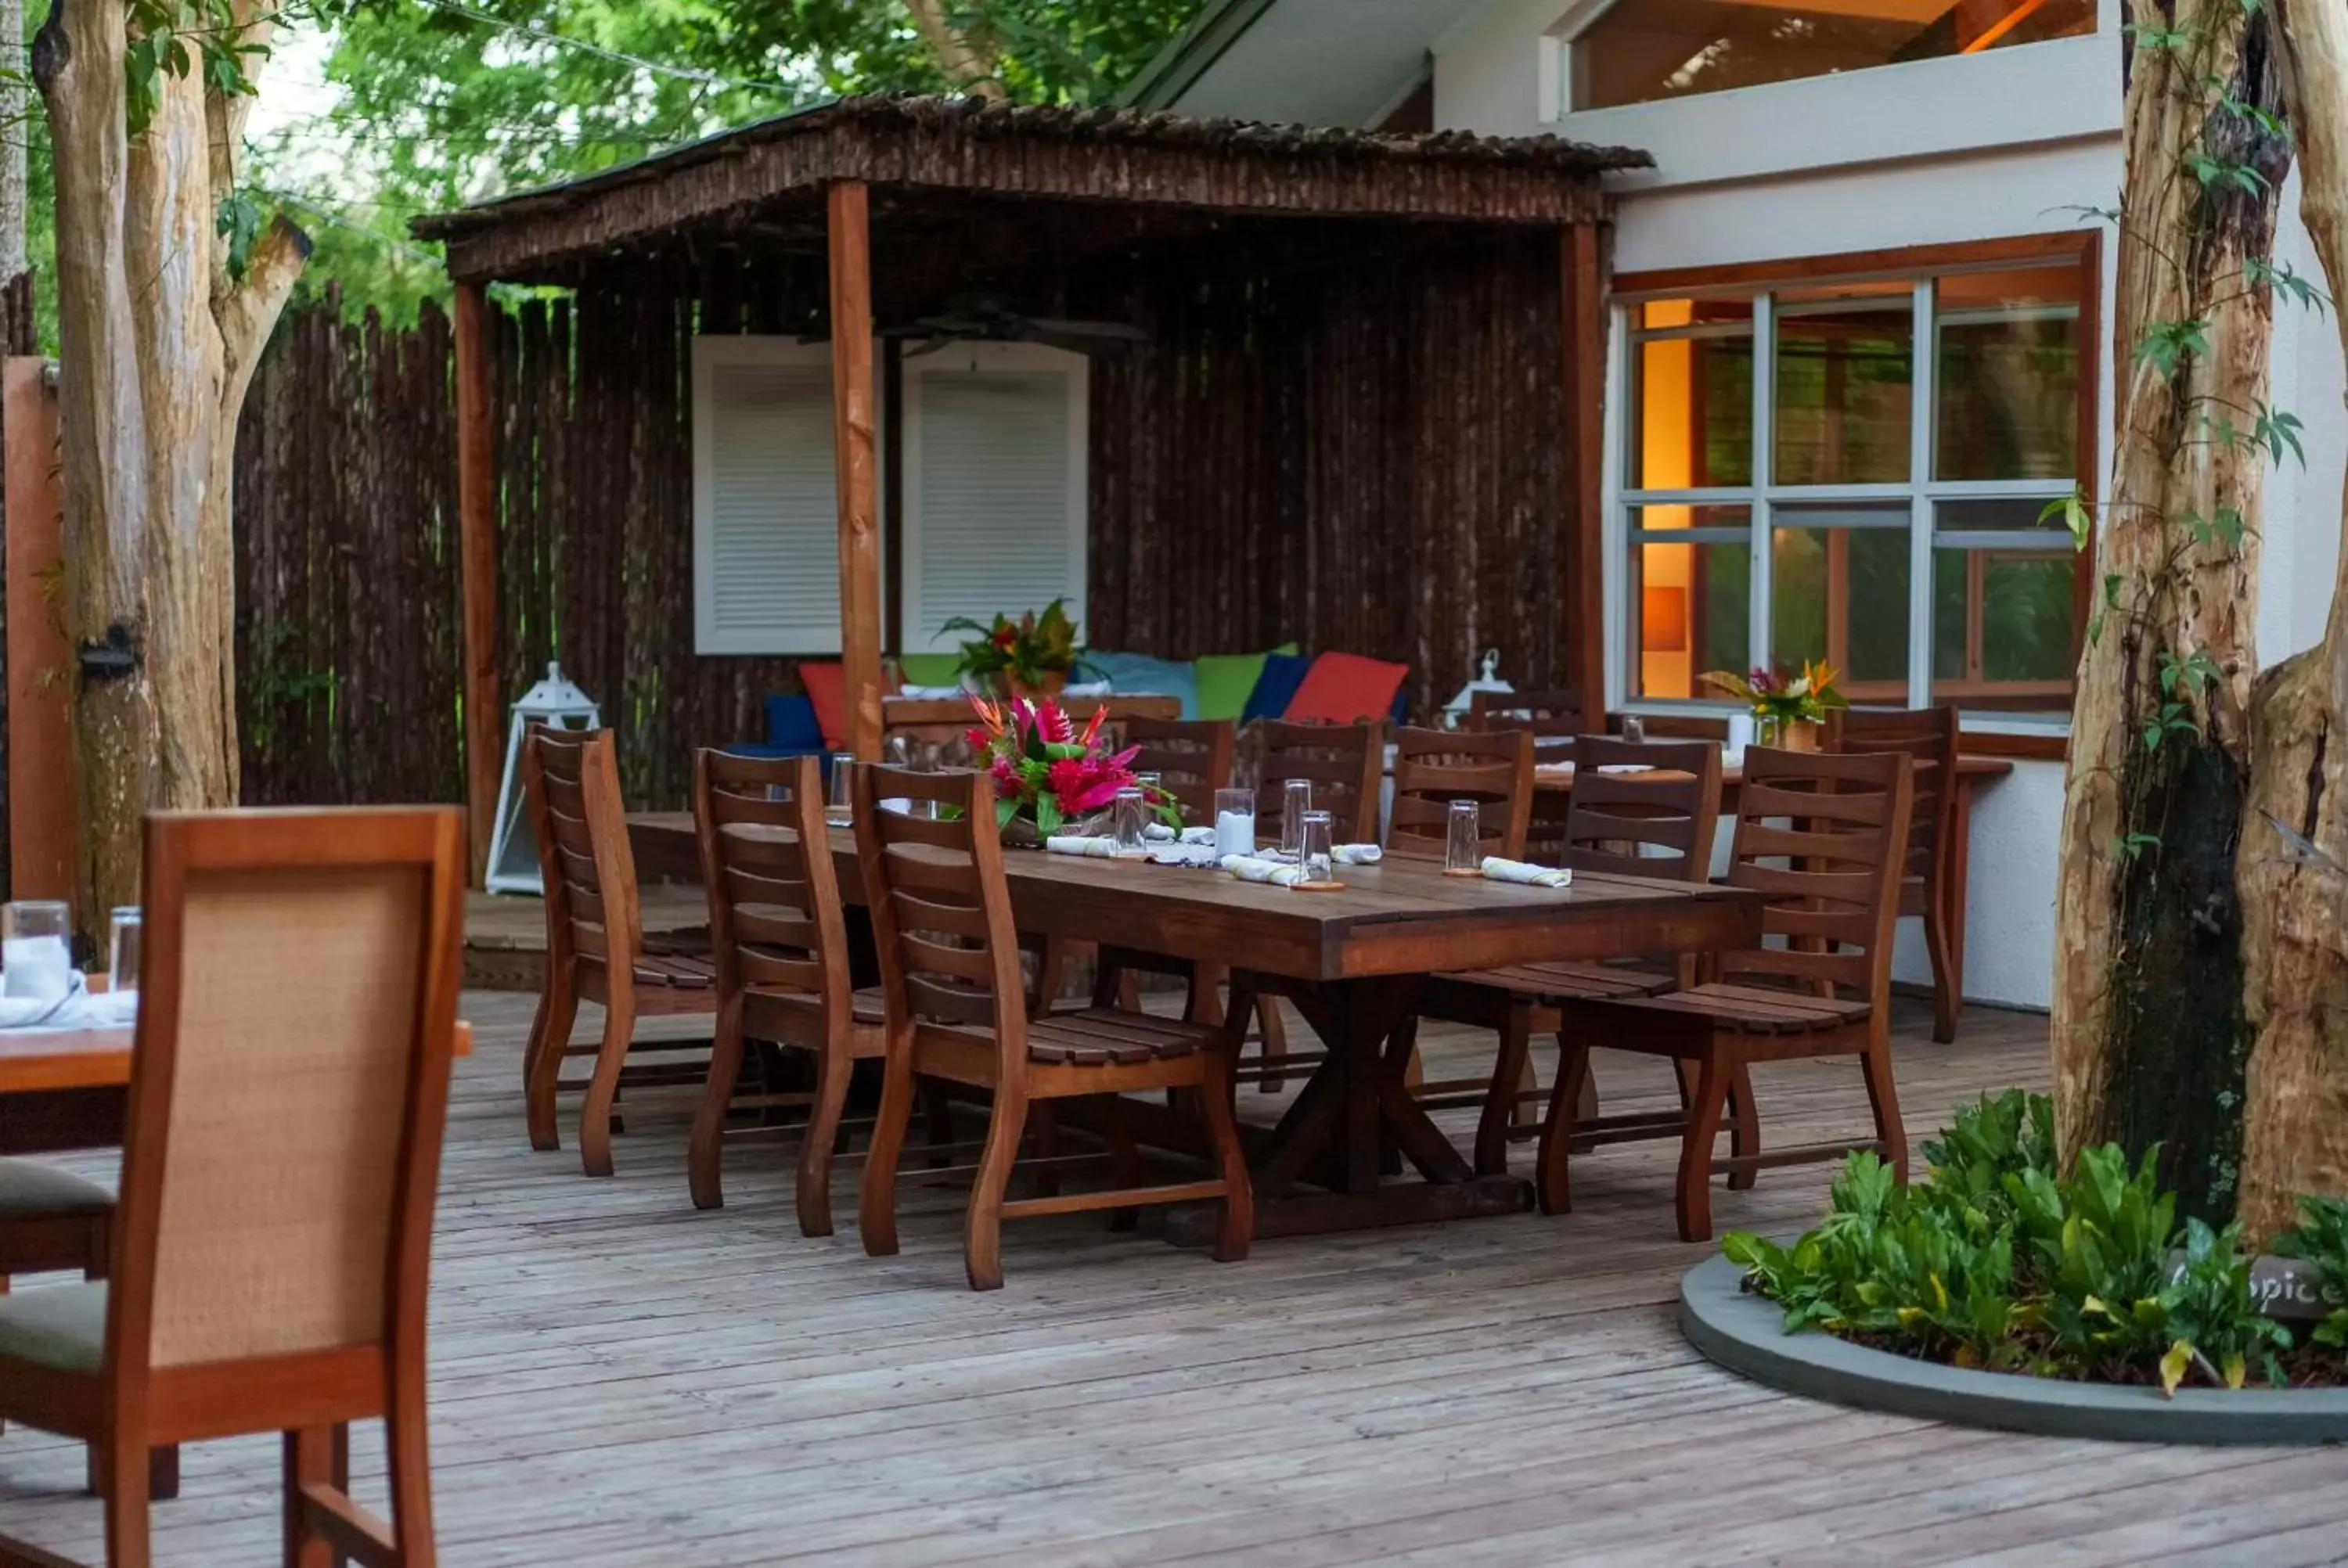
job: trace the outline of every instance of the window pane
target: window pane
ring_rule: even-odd
[[[1822,660],[1838,671],[1843,691],[1854,700],[1900,701],[1907,691],[1910,562],[1906,507],[1811,507],[1778,516],[1781,526],[1773,530],[1771,647],[1773,663],[1790,670],[1809,660]],[[1837,511],[1847,511],[1850,525],[1883,520],[1891,526],[1830,526]]]
[[[2076,557],[2066,548],[2057,555],[1935,549],[1934,553],[1934,699],[1954,698],[1973,708],[2067,711],[2077,659]]]
[[[1632,639],[1637,651],[1638,697],[1671,699],[1715,698],[1718,694],[1699,685],[1700,676],[1712,670],[1744,670],[1749,662],[1750,582],[1749,513],[1743,507],[1648,507],[1632,511],[1631,579]],[[1734,538],[1676,542],[1668,535],[1691,528],[1738,530]]]
[[[2059,512],[2041,521],[2051,497],[1941,501],[1935,505],[1936,529],[1942,534],[1978,531],[2039,530],[2067,544],[2071,536]],[[2041,541],[2016,539],[2016,548],[2030,548]]]
[[[1673,489],[1751,483],[1753,363],[1751,301],[1651,301],[1641,309],[1643,324],[1652,328],[1726,328],[1729,334],[1634,338],[1637,383],[1629,480],[1633,487]]]
[[[2062,268],[1946,276],[1935,284],[1937,353],[1936,477],[1953,480],[2069,479],[2076,473],[2079,384],[2078,268]]]
[[[1906,482],[1910,476],[1913,329],[1912,287],[1906,283],[1881,283],[1781,296],[1776,330],[1775,481],[1781,485]]]
[[[1644,102],[1920,59],[1953,56],[2095,32],[2096,0],[1814,0],[1807,6],[1777,0],[1632,0],[1613,5],[1572,44],[1573,108],[1587,109]]]

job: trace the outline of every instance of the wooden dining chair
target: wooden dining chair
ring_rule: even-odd
[[[614,1105],[623,1087],[701,1086],[706,1077],[706,1061],[679,1061],[679,1056],[701,1057],[710,1048],[705,1040],[634,1042],[639,1018],[716,1014],[716,968],[704,939],[648,945],[642,928],[638,886],[626,830],[612,732],[536,728],[527,733],[520,761],[526,797],[538,843],[546,907],[547,952],[540,1001],[524,1052],[525,1114],[532,1148],[550,1151],[561,1146],[555,1116],[559,1093],[584,1089],[579,1135],[582,1169],[591,1176],[610,1176]],[[600,1045],[574,1047],[570,1040],[580,1000],[601,1004],[605,1014]],[[594,1058],[589,1078],[574,1081],[561,1078],[561,1064],[574,1055]],[[660,1061],[630,1064],[633,1052]]]
[[[106,1275],[114,1197],[106,1188],[46,1163],[18,1158],[0,1158],[0,1295],[5,1295],[13,1275],[76,1269],[93,1280]]]
[[[1231,1103],[1232,1031],[1112,1008],[1029,1019],[988,774],[920,774],[864,764],[855,773],[854,803],[860,861],[885,986],[887,1050],[883,1097],[861,1185],[860,1228],[868,1254],[896,1253],[895,1184],[917,1079],[935,1079],[987,1091],[993,1097],[985,1144],[969,1200],[964,1243],[966,1275],[973,1290],[1001,1286],[1000,1225],[1007,1218],[1171,1203],[1220,1201],[1223,1215],[1213,1255],[1226,1262],[1245,1257],[1252,1237],[1251,1190]],[[1098,1099],[1114,1185],[1109,1191],[1005,1198],[1031,1112],[1076,1096]],[[1194,1090],[1219,1170],[1212,1180],[1140,1186],[1138,1155],[1124,1127],[1119,1097],[1132,1091]],[[891,798],[935,803],[956,815],[931,817],[880,809]],[[1045,1153],[1055,1177],[1068,1158]]]
[[[814,756],[767,760],[704,749],[695,754],[692,803],[710,915],[717,1011],[710,1063],[688,1150],[689,1185],[694,1203],[702,1209],[722,1207],[722,1148],[730,1122],[745,1112],[801,1103],[808,1109],[795,1172],[797,1214],[803,1235],[831,1235],[830,1174],[855,1061],[881,1058],[886,1048],[880,992],[853,989],[844,912],[830,850],[820,764]],[[742,1083],[747,1040],[803,1052],[814,1069],[812,1094],[779,1094]]]
[[[1543,740],[1570,741],[1593,729],[1582,693],[1570,688],[1509,692],[1480,691],[1471,692],[1468,728],[1488,733],[1519,731]]]
[[[1900,888],[1899,917],[1921,919],[1933,976],[1935,1041],[1953,1042],[1962,999],[1952,945],[1966,913],[1955,906],[1955,861],[1968,847],[1957,842],[1954,823],[1960,736],[1960,712],[1952,704],[1921,710],[1849,709],[1834,716],[1828,730],[1829,748],[1847,753],[1900,752],[1910,757],[1914,801],[1908,855]]]
[[[1451,803],[1468,799],[1478,805],[1479,844],[1485,855],[1520,858],[1533,800],[1533,736],[1524,730],[1479,733],[1404,727],[1396,731],[1386,849],[1400,857],[1441,860],[1445,855]]]
[[[1180,809],[1184,826],[1214,826],[1214,791],[1228,788],[1239,733],[1222,718],[1128,718],[1122,725],[1126,746],[1134,746],[1134,773],[1152,773]],[[1141,1008],[1133,974],[1162,974],[1183,982],[1183,1016],[1196,1023],[1222,1023],[1224,968],[1131,948],[1098,948],[1092,984],[1093,1007]],[[1047,1003],[1059,998],[1059,974],[1087,944],[1060,936],[1045,942],[1045,983],[1038,983],[1038,995]]]
[[[1657,994],[1693,981],[1693,957],[1663,953],[1624,962],[1547,961],[1434,977],[1422,992],[1419,1017],[1492,1029],[1500,1044],[1491,1078],[1429,1088],[1423,1101],[1434,1109],[1481,1105],[1475,1153],[1480,1174],[1506,1174],[1508,1143],[1539,1135],[1540,1118],[1522,1112],[1546,1099],[1530,1064],[1530,1040],[1539,1033],[1557,1036],[1563,1053],[1560,998],[1623,998]],[[1721,796],[1721,751],[1712,743],[1632,743],[1600,734],[1578,738],[1576,772],[1556,863],[1578,873],[1615,874],[1704,883],[1708,880]],[[1740,1084],[1733,1097],[1732,1124],[1741,1135],[1747,1130],[1750,1101]],[[1594,1094],[1579,1109],[1594,1115]]]
[[[1137,750],[1130,767],[1135,774],[1158,774],[1161,788],[1178,804],[1185,826],[1213,826],[1215,792],[1231,785],[1236,743],[1234,725],[1226,721],[1189,721],[1130,718],[1120,723],[1123,743]],[[1089,951],[1097,958],[1093,1005],[1138,1008],[1138,992],[1131,977],[1137,972],[1161,974],[1184,979],[1188,989],[1184,1016],[1202,1023],[1220,1023],[1222,1014],[1220,989],[1226,977],[1218,966],[1202,972],[1188,960],[1129,950],[1098,951],[1093,944],[1074,938],[1052,938],[1045,941],[1039,965],[1035,997],[1045,1009],[1059,1004],[1068,969]]]
[[[0,1415],[91,1443],[98,1458],[109,1564],[142,1568],[149,1561],[148,1491],[121,1480],[146,1475],[151,1451],[174,1443],[273,1430],[283,1434],[285,1563],[316,1568],[338,1559],[423,1568],[435,1562],[425,1400],[427,1307],[432,1224],[455,1040],[467,854],[460,813],[430,808],[161,815],[149,819],[144,848],[145,958],[109,1280],[24,1291],[0,1298]],[[347,1492],[347,1426],[376,1418],[386,1422],[391,1517],[387,1522],[355,1503]],[[1,1543],[0,1560],[56,1561]]]
[[[1748,748],[1727,883],[1764,896],[1763,938],[1830,943],[1832,951],[1766,946],[1716,954],[1707,983],[1648,998],[1561,999],[1561,1058],[1540,1140],[1537,1185],[1544,1213],[1570,1208],[1569,1154],[1576,1132],[1575,1106],[1591,1048],[1601,1046],[1659,1055],[1694,1064],[1697,1080],[1686,1115],[1625,1131],[1628,1136],[1682,1138],[1675,1206],[1683,1240],[1710,1237],[1710,1179],[1717,1171],[1749,1174],[1766,1166],[1841,1158],[1854,1148],[1874,1148],[1905,1180],[1908,1160],[1889,1046],[1889,968],[1898,888],[1906,858],[1911,805],[1910,763],[1905,753],[1840,754]],[[1748,1145],[1720,1160],[1714,1150],[1732,1081],[1750,1062],[1858,1055],[1874,1117],[1875,1137],[1863,1143],[1762,1151]],[[1828,981],[1835,994],[1821,997],[1812,987]]]

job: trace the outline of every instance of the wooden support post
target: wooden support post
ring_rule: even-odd
[[[1586,711],[1601,728],[1606,703],[1601,491],[1606,339],[1598,228],[1592,221],[1571,224],[1562,244],[1568,434],[1571,450],[1567,564],[1567,683],[1582,692]]]
[[[840,181],[829,188],[829,281],[844,679],[850,748],[860,760],[877,760],[881,753],[881,621],[878,467],[868,187],[859,181]]]
[[[5,449],[5,548],[0,551],[0,579],[5,579],[6,795],[10,897],[72,900],[77,897],[76,854],[77,818],[69,694],[73,689],[74,652],[59,621],[57,574],[64,552],[56,398],[45,379],[46,361],[37,356],[10,356],[0,369],[0,447]]]
[[[480,886],[485,874],[500,780],[502,704],[499,674],[497,563],[497,504],[492,423],[489,306],[483,284],[462,282],[456,289],[455,342],[458,500],[463,640],[462,684],[467,794],[473,886]]]

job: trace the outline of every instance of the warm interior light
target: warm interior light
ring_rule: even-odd
[[[1682,586],[1646,586],[1643,591],[1642,620],[1642,652],[1646,653],[1674,653],[1687,651],[1689,632],[1687,590]]]

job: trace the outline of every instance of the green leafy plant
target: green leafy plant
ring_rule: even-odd
[[[2312,1342],[2348,1352],[2348,1199],[2301,1197],[2301,1224],[2275,1239],[2277,1255],[2302,1259],[2315,1266],[2332,1310],[2312,1332]]]
[[[962,644],[958,671],[984,678],[1005,677],[1013,686],[1033,689],[1041,686],[1048,674],[1065,674],[1075,663],[1077,625],[1066,614],[1064,600],[1056,598],[1039,613],[1030,610],[1015,620],[998,612],[988,624],[961,616],[944,622],[941,632],[974,631],[979,637]]]

